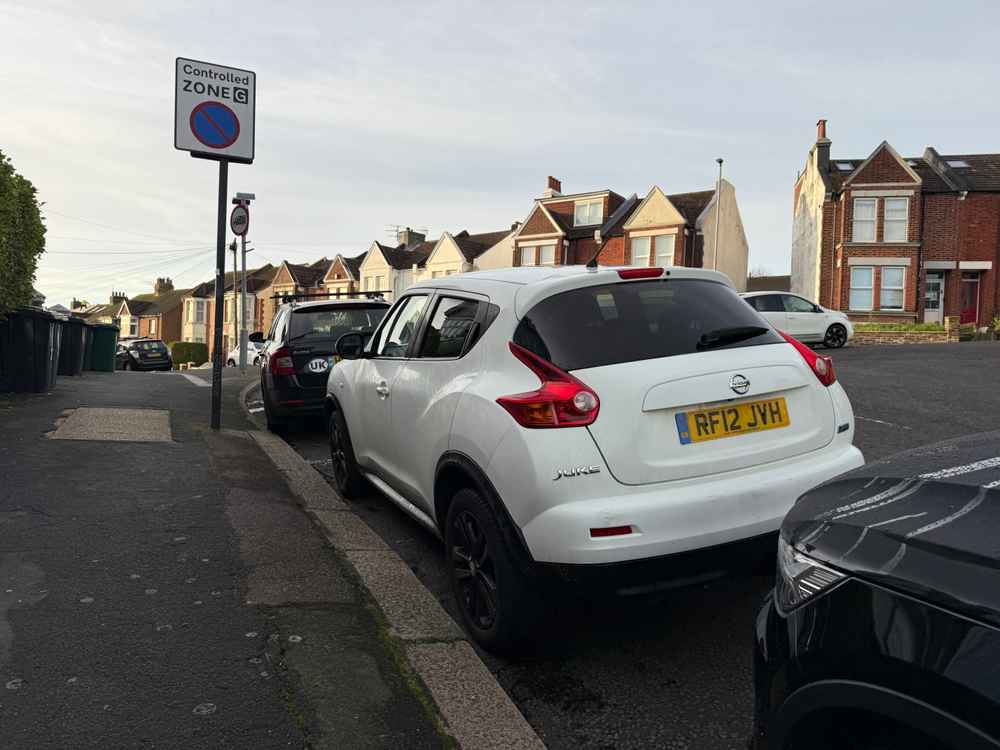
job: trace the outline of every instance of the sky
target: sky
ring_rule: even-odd
[[[132,295],[149,292],[157,276],[172,276],[177,289],[213,278],[217,166],[173,149],[174,59],[180,55],[257,72],[256,161],[230,167],[230,192],[254,192],[248,264],[302,262],[365,251],[373,240],[391,242],[388,225],[426,227],[434,238],[444,231],[493,232],[525,218],[551,174],[561,179],[564,193],[610,188],[626,196],[658,186],[668,193],[710,189],[722,156],[726,178],[734,184],[754,268],[776,274],[789,272],[793,184],[814,139],[816,119],[827,118],[833,158],[864,158],[885,138],[904,156],[918,156],[928,144],[945,153],[1000,152],[1000,56],[995,45],[1000,3],[990,2],[685,2],[300,2],[29,2],[0,0],[0,148],[38,189],[49,234],[35,284],[52,305],[78,298],[101,303],[116,289]]]

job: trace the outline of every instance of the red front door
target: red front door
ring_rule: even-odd
[[[976,323],[978,318],[979,292],[979,273],[963,273],[961,281],[961,312],[960,321],[962,324],[971,323]]]

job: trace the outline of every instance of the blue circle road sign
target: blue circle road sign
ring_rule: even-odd
[[[192,110],[190,117],[190,126],[192,132],[199,142],[210,148],[219,149],[230,147],[238,139],[240,131],[240,124],[237,116],[229,107],[219,102],[207,101],[199,104]]]

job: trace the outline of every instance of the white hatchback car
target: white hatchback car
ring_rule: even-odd
[[[714,271],[680,268],[585,268],[577,266],[517,268],[473,273],[420,283],[400,297],[366,346],[357,334],[344,334],[327,385],[332,467],[338,488],[348,497],[358,494],[364,479],[444,539],[457,601],[466,627],[488,649],[510,650],[529,640],[544,598],[543,579],[587,579],[590,572],[622,589],[648,581],[646,568],[675,577],[687,575],[692,550],[709,550],[707,557],[774,532],[799,494],[864,462],[853,442],[854,423],[851,405],[836,379],[830,359],[776,332],[736,294],[726,277]]]
[[[808,343],[822,343],[828,348],[839,348],[844,346],[853,335],[854,329],[846,314],[822,307],[800,296],[786,292],[763,291],[746,293],[740,295],[778,330],[783,331],[801,341]]]

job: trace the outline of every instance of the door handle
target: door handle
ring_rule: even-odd
[[[386,381],[381,381],[376,385],[375,389],[378,394],[383,398],[387,398],[389,394],[389,389],[388,385]]]

